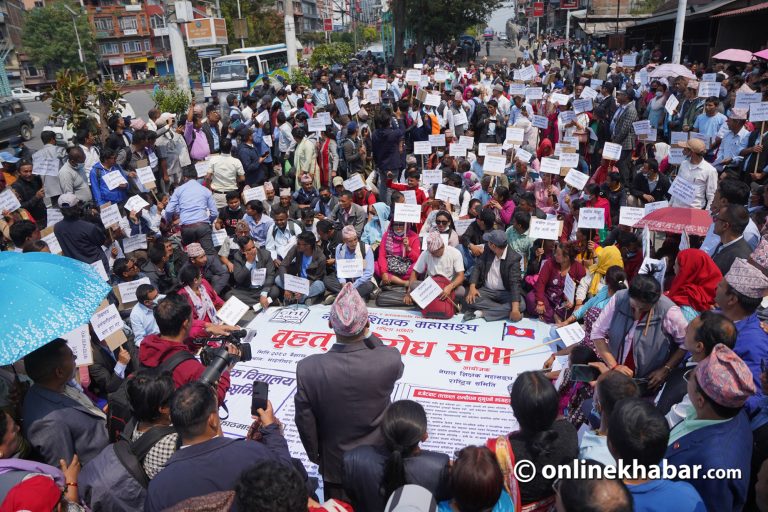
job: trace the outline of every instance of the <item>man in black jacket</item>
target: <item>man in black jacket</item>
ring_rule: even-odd
[[[495,230],[483,235],[483,239],[486,243],[485,250],[481,257],[475,260],[475,265],[470,280],[470,288],[464,300],[467,311],[462,320],[466,322],[479,317],[485,318],[488,322],[508,318],[512,321],[518,321],[522,319],[520,287],[521,281],[521,256],[508,247],[506,235],[502,230]]]
[[[266,249],[257,246],[253,239],[249,236],[236,238],[240,250],[235,253],[233,257],[234,270],[233,275],[235,284],[230,294],[241,300],[249,306],[260,304],[265,310],[269,305],[269,299],[276,300],[279,296],[279,289],[274,285],[276,274],[276,270],[270,254]]]
[[[658,171],[658,162],[654,159],[648,159],[643,165],[640,173],[637,173],[633,179],[628,200],[628,205],[631,206],[643,207],[646,203],[668,200],[670,197],[668,192],[671,185],[669,178]],[[650,189],[653,184],[653,190]]]
[[[210,154],[216,154],[220,153],[221,147],[221,140],[226,137],[226,131],[218,126],[221,119],[220,114],[215,105],[211,104],[206,107],[206,111],[207,117],[206,121],[202,123],[202,130],[206,137],[210,150]]]

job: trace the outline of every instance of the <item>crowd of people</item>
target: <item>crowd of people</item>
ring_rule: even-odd
[[[69,148],[59,148],[53,132],[42,132],[43,149],[33,153],[17,140],[1,155],[0,194],[6,192],[0,227],[3,249],[20,252],[55,251],[90,265],[114,286],[140,281],[132,303],[115,291],[106,298],[121,311],[127,341],[113,351],[92,332],[93,364],[78,372],[66,341],[57,339],[25,356],[22,367],[1,369],[0,510],[248,510],[294,512],[308,510],[575,511],[711,511],[768,510],[768,324],[763,298],[768,294],[768,171],[764,121],[755,121],[742,96],[757,93],[768,102],[768,72],[765,65],[698,64],[666,72],[659,49],[610,50],[592,40],[571,42],[521,35],[518,61],[456,63],[451,47],[435,46],[415,69],[390,68],[371,58],[307,70],[312,85],[270,82],[189,108],[185,115],[149,110],[147,120],[113,117],[106,141],[83,128]],[[519,374],[508,390],[518,429],[448,455],[420,448],[429,433],[428,415],[417,401],[390,399],[404,366],[400,354],[369,331],[367,307],[418,309],[424,316],[464,322],[519,321],[526,317],[552,325],[552,354],[543,367]],[[295,418],[277,418],[270,403],[258,410],[246,439],[223,438],[219,411],[230,385],[228,370],[211,387],[199,381],[206,368],[194,357],[195,339],[227,335],[241,327],[224,323],[216,313],[231,296],[260,311],[293,304],[328,304],[336,343],[327,353],[307,357],[296,366]],[[633,462],[648,471],[662,463],[731,472],[716,478],[546,478],[540,468],[584,458],[589,467]],[[712,220],[705,237],[659,229],[656,237],[628,223],[622,212],[627,207],[705,210]],[[309,460],[319,465],[325,503],[318,500],[317,483],[289,449],[282,429],[294,421]],[[584,339],[568,346],[558,343],[557,327],[582,324]],[[415,290],[429,279],[443,290],[427,304],[417,303]],[[519,482],[510,468],[527,459],[540,471],[531,481]],[[602,229],[580,227],[580,211],[601,208]],[[130,414],[117,417],[121,396]]]

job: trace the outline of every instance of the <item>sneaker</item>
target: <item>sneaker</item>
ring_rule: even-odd
[[[333,304],[335,300],[337,295],[336,294],[332,294],[328,296],[327,296],[323,302],[323,305],[331,305]]]
[[[477,318],[476,314],[472,311],[468,311],[463,315],[462,322],[468,322]]]

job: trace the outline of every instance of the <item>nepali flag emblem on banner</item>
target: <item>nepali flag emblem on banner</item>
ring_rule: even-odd
[[[533,329],[520,328],[514,325],[505,325],[506,329],[505,336],[514,336],[518,337],[525,338],[535,339],[535,330]]]

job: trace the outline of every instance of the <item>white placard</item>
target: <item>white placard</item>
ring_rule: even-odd
[[[762,102],[758,103],[752,103],[749,107],[749,121],[754,122],[768,121],[768,102]]]
[[[434,72],[434,80],[437,82],[445,82],[448,78],[448,74],[447,70],[441,69],[436,69]]]
[[[255,268],[255,267],[251,269],[251,286],[258,287],[262,287],[266,279],[267,268]]]
[[[616,162],[621,159],[622,146],[619,144],[609,142],[605,142],[602,153],[602,158],[611,161]]]
[[[680,132],[674,131],[670,133],[670,145],[673,146],[677,145],[680,142],[686,142],[688,139],[688,133],[680,131]]]
[[[543,91],[541,87],[530,87],[526,89],[525,94],[527,100],[539,100],[543,98]]]
[[[524,142],[524,131],[522,128],[508,127],[506,129],[506,134],[505,139],[509,141],[518,142]]]
[[[566,346],[570,346],[583,341],[586,334],[582,326],[577,321],[564,327],[556,328],[556,332]]]
[[[579,113],[588,112],[593,110],[593,99],[579,99],[573,101],[573,109],[575,113]]]
[[[273,147],[273,140],[271,135],[264,135],[263,134],[262,139],[267,146],[271,148]]]
[[[622,206],[621,205],[620,210],[619,224],[630,227],[634,227],[637,222],[642,219],[645,215],[645,208]]]
[[[580,97],[580,99],[587,99],[594,100],[598,95],[597,91],[592,88],[589,86],[585,86],[582,91]]]
[[[566,299],[572,304],[575,302],[576,285],[575,281],[571,278],[569,274],[566,274],[564,281],[564,288],[563,293]]]
[[[51,253],[54,254],[61,254],[62,250],[58,240],[53,232],[41,238],[41,240],[45,242],[48,246]]]
[[[700,82],[698,90],[698,97],[703,97],[705,98],[713,96],[715,97],[719,97],[721,88],[720,83],[716,82]]]
[[[149,278],[145,277],[132,281],[117,284],[121,300],[121,304],[127,304],[137,302],[136,289],[143,284],[151,285]]]
[[[51,227],[63,219],[63,216],[60,210],[56,208],[47,208],[47,227]],[[2,208],[0,208],[0,211],[2,211]]]
[[[717,78],[717,73],[704,73],[702,76],[702,82],[716,82]]]
[[[100,215],[103,225],[107,228],[114,226],[119,225],[122,217],[121,216],[117,204],[112,204],[101,208]]]
[[[636,54],[632,54],[630,55],[626,55],[622,56],[622,65],[623,67],[627,67],[634,68],[636,65],[637,60],[637,56]]]
[[[109,281],[109,278],[106,272],[103,262],[99,259],[98,261],[91,263],[90,266],[104,281]]]
[[[364,260],[356,258],[350,259],[336,259],[336,273],[339,278],[352,279],[362,276],[363,272],[363,266]]]
[[[516,70],[515,74],[518,75],[520,80],[527,81],[533,81],[536,76],[536,71],[533,65],[530,65],[526,67],[519,70],[519,74]]]
[[[465,136],[460,136],[459,140],[459,144],[467,148],[468,151],[472,150],[474,146],[474,141],[473,137]]]
[[[420,80],[421,75],[421,71],[418,69],[410,69],[406,71],[405,77],[405,81],[411,83],[418,84]]]
[[[124,323],[114,303],[110,305],[94,314],[91,318],[90,322],[99,340],[103,341],[109,336],[123,329]]]
[[[685,156],[684,158],[683,148],[673,147],[669,149],[668,160],[669,165],[679,165],[683,163]]]
[[[265,110],[263,111],[257,115],[256,120],[259,126],[264,125],[269,119],[269,111]]]
[[[365,187],[365,183],[359,174],[355,173],[348,179],[343,181],[344,189],[352,192]]]
[[[211,164],[210,160],[204,160],[195,163],[194,165],[197,173],[197,178],[202,178],[206,176],[210,171]]]
[[[129,198],[126,202],[124,206],[126,211],[133,212],[139,212],[150,204],[139,195],[134,195]]]
[[[350,115],[354,116],[355,115],[360,111],[360,106],[359,99],[355,97],[349,100],[349,109]]]
[[[405,201],[406,204],[414,205],[418,204],[415,190],[402,190],[401,193],[403,194]]]
[[[217,312],[216,315],[224,324],[235,326],[237,323],[249,309],[249,306],[236,297],[232,295]]]
[[[424,169],[422,172],[422,182],[427,185],[436,184],[441,184],[443,181],[442,171],[439,169]]]
[[[593,229],[603,229],[605,226],[605,210],[602,208],[581,208],[579,211],[579,217],[578,228]]]
[[[344,98],[336,98],[334,101],[337,108],[340,116],[349,115],[349,110],[347,106],[346,102]],[[270,146],[271,148],[271,144],[269,144]]]
[[[459,126],[468,124],[468,119],[465,111],[463,109],[458,113],[453,115],[453,119],[454,123],[455,126]]]
[[[431,154],[432,150],[432,146],[429,141],[415,141],[414,144],[414,155],[427,155]]]
[[[531,162],[530,161],[533,156],[533,154],[528,151],[521,148],[518,148],[515,152],[515,158],[525,163]]]
[[[573,168],[578,167],[579,162],[580,158],[578,153],[562,152],[559,158],[559,166],[562,168]]]
[[[644,205],[644,213],[646,216],[654,211],[658,210],[662,208],[665,208],[669,206],[669,202],[665,200],[663,201],[659,201],[648,203]]]
[[[679,176],[671,182],[672,184],[669,190],[669,194],[674,198],[683,204],[690,205],[695,201],[697,189],[697,186],[684,178]]]
[[[459,158],[466,158],[467,148],[462,145],[457,143],[450,144],[449,152],[449,156]]]
[[[671,115],[672,115],[679,104],[679,101],[676,96],[672,95],[671,94],[665,104],[665,110]]]
[[[112,171],[102,175],[102,178],[107,186],[109,190],[113,190],[117,188],[121,185],[127,185],[127,181],[123,175],[118,171]]]
[[[468,228],[476,219],[458,219],[454,221],[457,234],[461,236],[465,233]]]
[[[446,146],[446,141],[445,134],[440,134],[436,135],[429,135],[429,142],[432,147],[442,147]]]
[[[522,83],[512,83],[509,88],[509,96],[525,96],[526,85]]]
[[[486,156],[483,163],[483,173],[493,175],[503,175],[505,171],[506,163],[506,158],[502,156]]]
[[[327,126],[333,123],[331,116],[329,112],[317,112],[316,115],[317,118],[323,121],[323,123]]]
[[[690,132],[689,134],[691,139],[696,139],[700,140],[705,144],[705,148],[708,150],[710,149],[712,141],[711,137],[708,136],[704,134],[696,132]]]
[[[85,366],[89,366],[93,364],[93,356],[91,342],[90,332],[87,325],[83,325],[64,335],[61,337],[65,340],[75,356],[75,363],[77,367]]]
[[[307,279],[295,276],[288,274],[284,274],[284,289],[288,291],[300,294],[305,296],[308,295],[310,287],[310,281]]]
[[[642,121],[633,122],[632,124],[635,134],[643,134],[647,133],[651,130],[650,121],[646,120],[640,120]]]
[[[566,105],[568,102],[570,98],[568,95],[560,93],[552,93],[550,96],[549,101],[553,103],[556,103],[560,105]]]
[[[266,200],[266,194],[265,190],[263,186],[255,187],[243,189],[243,197],[246,203],[247,203],[253,200]]]
[[[603,80],[597,79],[590,79],[590,86],[591,88],[596,90],[601,88],[603,83]]]
[[[554,158],[545,158],[547,157],[541,159],[540,166],[540,172],[544,173],[560,175],[560,161]]]
[[[559,114],[561,124],[564,125],[569,123],[574,120],[575,120],[576,116],[575,112],[571,110],[566,110],[568,111],[564,111]]]
[[[529,233],[528,238],[535,239],[558,240],[560,232],[560,222],[557,220],[546,220],[533,217],[530,220]]]
[[[322,119],[316,118],[308,119],[308,132],[321,132],[326,129],[326,125]]]
[[[420,283],[416,288],[410,291],[410,295],[413,300],[420,308],[424,309],[434,300],[442,294],[443,290],[429,275],[425,280]]]
[[[147,234],[138,234],[138,235],[127,237],[122,240],[123,248],[124,253],[129,253],[134,251],[143,249],[147,249]]]
[[[736,100],[733,108],[738,109],[749,109],[752,104],[759,103],[762,101],[762,93],[758,92],[753,93],[743,92],[736,92]]]
[[[582,190],[588,181],[590,176],[582,172],[575,169],[570,169],[565,177],[565,183],[575,189]]]
[[[11,189],[5,189],[0,195],[0,212],[7,210],[11,212],[18,210],[21,206],[21,205],[17,197]]]
[[[437,187],[437,191],[435,195],[435,199],[442,200],[449,202],[455,205],[460,204],[460,200],[461,188],[455,187],[440,183]]]
[[[531,118],[531,122],[534,127],[541,129],[547,129],[548,125],[548,119],[544,116],[537,115],[533,115]]]
[[[399,203],[395,204],[394,221],[397,222],[403,222],[417,224],[421,222],[421,208],[418,204]]]
[[[226,229],[217,230],[213,229],[211,235],[212,233],[212,238],[214,247],[219,247],[223,245],[224,241],[228,236]]]
[[[137,168],[136,171],[138,179],[142,184],[147,185],[153,185],[155,182],[155,177],[151,167],[145,166],[146,167]]]
[[[366,100],[371,104],[379,104],[380,102],[380,92],[375,90],[367,89],[365,91],[365,100]]]
[[[386,91],[388,86],[387,81],[386,79],[378,78],[373,78],[371,82],[372,84],[372,90],[377,91]]]
[[[427,94],[427,96],[424,102],[425,105],[429,106],[438,107],[440,104],[441,98],[439,94]]]

